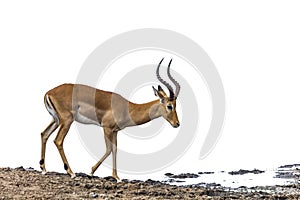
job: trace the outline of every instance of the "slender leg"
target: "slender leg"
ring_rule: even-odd
[[[54,141],[55,145],[56,145],[61,157],[64,164],[64,168],[71,177],[72,178],[76,177],[75,176],[75,175],[72,171],[70,167],[64,152],[63,145],[63,144],[65,137],[66,136],[73,121],[73,119],[68,118],[68,120],[62,120],[61,126],[56,137]]]
[[[106,128],[104,128],[104,135],[106,147],[106,152],[98,162],[92,167],[92,170],[90,174],[92,177],[94,173],[97,169],[102,163],[110,154],[112,150],[112,133],[114,133],[110,130],[112,129]]]
[[[113,132],[112,142],[112,146],[113,160],[113,170],[112,175],[116,180],[120,180],[120,179],[117,174],[116,156],[117,152],[117,132]]]
[[[53,120],[41,134],[41,153],[40,168],[42,169],[42,173],[44,174],[46,173],[45,162],[45,158],[46,144],[48,139],[53,132],[57,129],[58,125],[59,124],[54,121]]]

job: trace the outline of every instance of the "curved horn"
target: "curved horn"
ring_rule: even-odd
[[[168,88],[170,95],[170,99],[174,99],[174,93],[173,89],[170,84],[169,84],[164,80],[163,80],[159,74],[159,69],[161,64],[164,59],[163,57],[162,59],[158,65],[157,67],[156,74],[158,80]]]
[[[176,88],[175,95],[175,99],[177,98],[180,91],[180,84],[171,76],[170,72],[170,68],[172,61],[172,59],[171,59],[168,65],[167,72],[167,74],[170,80],[172,81]]]

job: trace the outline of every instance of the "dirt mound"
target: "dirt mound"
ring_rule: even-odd
[[[272,199],[282,198],[285,199],[289,198],[294,199],[300,198],[300,195],[294,194],[292,195],[287,192],[278,194],[262,192],[255,192],[246,190],[242,191],[230,191],[220,188],[216,188],[209,186],[192,185],[188,186],[175,186],[162,183],[158,181],[149,180],[145,181],[139,181],[135,180],[131,181],[127,180],[122,180],[122,182],[118,183],[111,177],[100,178],[96,177],[91,178],[82,173],[77,174],[76,178],[72,179],[67,175],[65,174],[50,172],[46,175],[43,175],[39,172],[31,168],[25,169],[22,167],[14,169],[8,168],[0,168],[0,199],[213,199],[237,198],[250,199],[257,198]]]

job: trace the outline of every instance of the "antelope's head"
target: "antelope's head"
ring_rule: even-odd
[[[173,89],[169,83],[162,79],[160,75],[159,74],[159,69],[161,64],[164,59],[165,58],[163,58],[158,65],[156,72],[157,77],[160,82],[166,86],[169,91],[169,96],[166,94],[160,85],[159,84],[158,89],[155,89],[152,85],[155,95],[160,98],[160,112],[163,117],[175,128],[179,127],[180,125],[177,114],[176,109],[176,100],[178,96],[180,90],[180,86],[178,82],[171,76],[170,71],[170,67],[172,62],[172,58],[170,61],[168,65],[167,72],[168,78],[172,81],[176,88],[175,92],[175,94]]]

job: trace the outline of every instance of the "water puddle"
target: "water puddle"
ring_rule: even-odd
[[[299,179],[300,175],[300,164],[289,165],[281,166],[275,169],[269,170],[256,170],[258,169],[250,170],[242,170],[227,172],[223,171],[219,172],[206,172],[190,173],[174,174],[170,173],[166,173],[164,179],[160,181],[170,184],[179,186],[183,186],[192,185],[204,187],[219,187],[231,189],[235,189],[239,188],[240,190],[244,188],[248,190],[252,188],[256,187],[277,186],[282,186],[291,185],[297,183]]]

